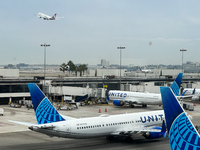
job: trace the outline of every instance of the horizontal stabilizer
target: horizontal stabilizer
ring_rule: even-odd
[[[37,124],[25,122],[16,121],[10,120],[7,121],[11,122],[23,125],[28,126],[32,126],[37,125]]]

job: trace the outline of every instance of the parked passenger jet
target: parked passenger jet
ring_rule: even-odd
[[[144,107],[147,107],[147,105],[162,105],[161,94],[151,93],[138,92],[122,91],[114,90],[110,90],[108,93],[107,97],[107,101],[109,100],[113,100],[113,104],[117,106],[122,106],[128,103],[130,107],[134,107],[134,104],[141,105]],[[182,77],[183,73],[179,73],[177,77],[171,86],[171,87],[177,97],[179,95],[180,85],[181,87]]]
[[[151,70],[147,69],[142,69],[139,67],[141,72],[146,73],[153,73]]]
[[[37,121],[37,124],[28,123],[16,121],[10,121],[20,124],[29,126],[29,129],[37,132],[45,134],[51,137],[55,136],[59,137],[70,138],[88,138],[105,136],[108,139],[112,139],[116,136],[124,136],[132,140],[133,134],[142,134],[145,138],[150,139],[159,138],[165,136],[166,132],[164,121],[164,110],[144,112],[126,114],[114,115],[102,115],[98,117],[84,118],[80,118],[78,119],[66,116],[60,115],[57,111],[52,105],[48,99],[35,83],[29,83],[28,85],[32,100]]]
[[[38,18],[43,18],[45,20],[55,20],[56,19],[56,15],[58,14],[54,14],[52,17],[42,13],[38,13],[37,17],[38,15]]]
[[[191,100],[200,100],[200,89],[197,89],[193,88],[195,89],[189,88],[184,88],[183,93],[181,98],[191,98]]]
[[[162,97],[163,107],[164,109],[166,122],[167,126],[169,141],[171,149],[172,150],[196,150],[200,149],[200,136],[190,119],[178,101],[176,97],[173,93],[171,89],[168,87],[161,87],[160,89]]]

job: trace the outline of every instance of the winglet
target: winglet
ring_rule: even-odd
[[[194,96],[195,92],[195,87],[192,93]]]
[[[175,95],[178,96],[179,96],[179,92],[182,80],[183,73],[179,73],[174,82],[172,83],[171,88]]]
[[[28,85],[31,96],[32,101],[34,108],[36,117],[38,124],[50,123],[54,122],[63,121],[65,120],[57,111],[53,106],[48,99],[35,83],[29,83]]]
[[[185,94],[188,90],[185,90],[183,94],[180,96],[184,96]]]
[[[169,141],[171,149],[172,150],[182,149],[187,150],[200,149],[200,141],[199,134],[190,120],[184,111],[182,107],[177,100],[175,96],[172,92],[172,90],[168,87],[161,87],[160,89],[162,97],[164,111],[165,113],[165,117],[167,125],[167,127],[169,135]]]

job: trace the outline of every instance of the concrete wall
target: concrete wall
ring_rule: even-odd
[[[132,91],[137,92],[135,91],[139,92],[143,92],[156,93],[160,93],[160,86],[156,86],[155,87],[154,82],[145,82],[143,83],[142,81],[141,85],[130,85],[130,89],[128,90]],[[164,86],[169,86],[173,83],[171,82],[168,82],[164,83]]]
[[[19,78],[19,69],[0,69],[0,76],[3,76],[3,78]]]
[[[120,69],[90,69],[89,71],[89,75],[87,76],[95,76],[96,75],[98,77],[104,77],[106,75],[111,75],[120,76]],[[125,71],[125,69],[121,69],[121,75],[123,78]]]
[[[162,76],[169,75],[174,76],[176,76],[181,72],[183,71],[180,69],[161,69],[162,73]]]
[[[0,93],[0,98],[5,98],[8,97],[6,98],[13,97],[30,97],[30,93],[28,92],[26,93]]]

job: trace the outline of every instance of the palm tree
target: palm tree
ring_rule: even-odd
[[[79,66],[75,66],[75,74],[77,77],[77,73],[79,70]]]
[[[69,67],[69,74],[70,72],[71,71],[76,71],[76,67],[72,61],[70,60],[67,64]]]
[[[82,65],[83,69],[83,74],[84,76],[84,71],[85,71],[89,68],[85,65],[87,64],[84,64]]]
[[[60,72],[61,70],[64,74],[66,70],[67,72],[68,66],[66,63],[62,63],[60,66]]]

